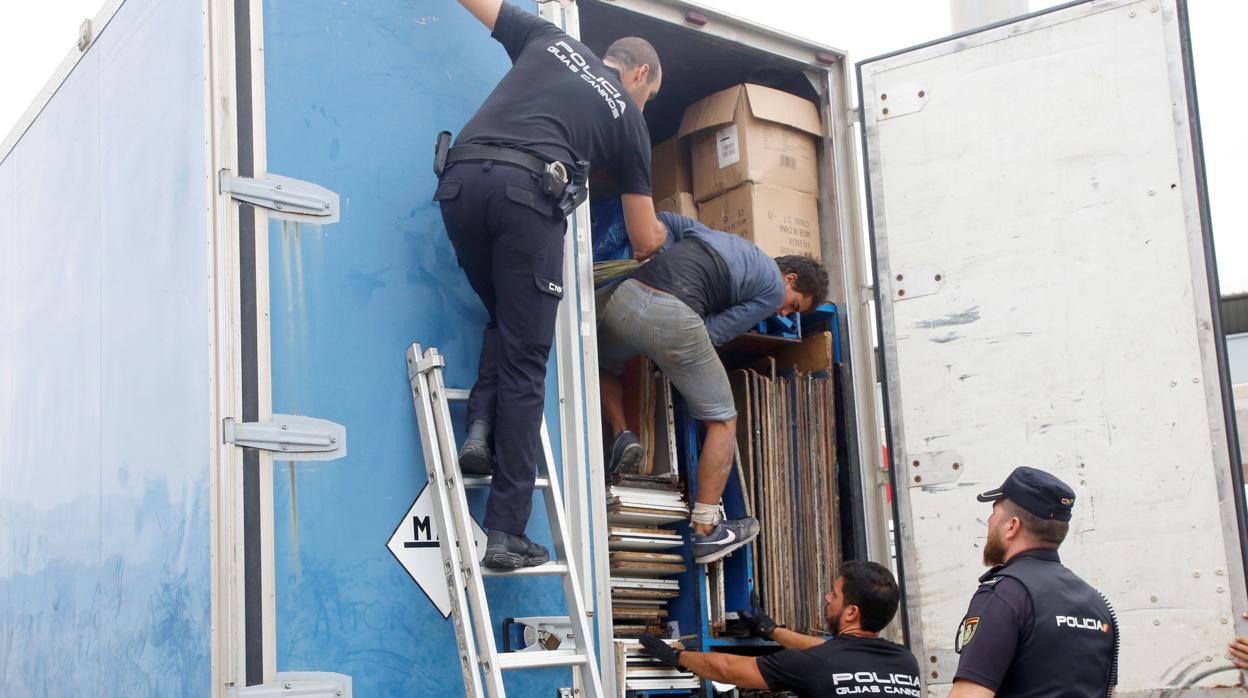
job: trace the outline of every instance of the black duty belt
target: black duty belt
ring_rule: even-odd
[[[447,151],[446,165],[466,161],[490,161],[506,163],[522,167],[540,176],[545,174],[549,165],[556,164],[566,173],[567,169],[562,163],[547,163],[536,157],[520,151],[501,147],[484,145],[470,145],[453,146]]]
[[[538,175],[544,193],[553,199],[565,218],[586,199],[588,194],[587,183],[589,163],[579,161],[573,169],[558,161],[546,162],[539,158],[517,150],[496,146],[469,144],[450,147],[451,133],[444,131],[439,133],[435,146],[434,173],[440,177],[446,166],[457,162],[474,161],[478,162],[487,161],[507,163],[521,167]]]

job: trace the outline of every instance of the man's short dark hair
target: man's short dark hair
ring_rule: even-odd
[[[878,632],[888,625],[897,611],[900,595],[898,586],[891,571],[879,563],[858,560],[844,562],[840,567],[838,573],[842,581],[842,592],[845,605],[854,605],[859,608],[861,617],[861,627],[868,632]]]
[[[1018,517],[1024,530],[1037,541],[1053,548],[1058,548],[1067,536],[1069,529],[1069,522],[1043,519],[1027,511],[1007,498],[1000,502],[1006,509],[1005,513],[1011,517]]]
[[[798,292],[810,296],[813,300],[814,305],[818,305],[825,301],[828,293],[829,277],[827,272],[821,264],[812,257],[805,255],[788,255],[775,258],[782,274],[794,273],[798,276],[793,286]]]
[[[608,58],[613,59],[625,68],[638,68],[644,65],[650,65],[650,70],[646,84],[653,84],[661,75],[661,67],[658,55],[653,46],[647,40],[637,37],[624,37],[613,42],[608,48],[603,56],[604,60]]]

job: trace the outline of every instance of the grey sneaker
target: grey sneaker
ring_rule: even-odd
[[[540,565],[549,561],[549,554],[546,548],[529,540],[526,536],[513,534],[499,530],[491,530],[488,535],[486,550],[482,562],[483,566],[499,569],[513,569]]]
[[[469,425],[468,432],[459,454],[459,463],[462,474],[472,476],[488,476],[492,474],[493,464],[493,457],[492,450],[489,444],[493,425],[481,420],[476,420]]]
[[[721,520],[708,535],[693,533],[691,537],[693,556],[697,564],[706,564],[723,558],[752,541],[758,535],[760,528],[758,521],[750,516],[739,519],[731,520]]]
[[[643,454],[643,449],[635,435],[630,431],[624,430],[616,437],[611,450],[610,473],[636,473]]]

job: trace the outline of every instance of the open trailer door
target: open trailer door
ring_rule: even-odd
[[[1109,597],[1117,610],[1123,639],[1119,694],[1182,689],[1215,694],[1242,681],[1223,656],[1244,609],[1243,492],[1216,301],[1218,296],[1184,4],[1178,0],[1110,1],[1069,5],[860,63],[859,75],[889,439],[897,502],[908,636],[932,689],[951,682],[956,668],[953,637],[977,582],[989,508],[973,496],[998,485],[1016,464],[1049,469],[1074,487],[1078,496],[1062,560]]]

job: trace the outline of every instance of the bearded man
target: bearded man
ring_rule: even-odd
[[[922,695],[918,664],[907,648],[879,637],[879,633],[892,619],[898,607],[900,593],[892,571],[875,562],[851,561],[842,564],[832,589],[825,597],[827,626],[833,638],[814,637],[780,627],[758,609],[755,595],[751,610],[739,612],[753,635],[780,643],[785,649],[758,658],[719,652],[708,653],[677,649],[653,634],[641,637],[643,652],[674,668],[685,668],[703,678],[744,688],[794,692],[800,698],[881,693],[918,698]]]

